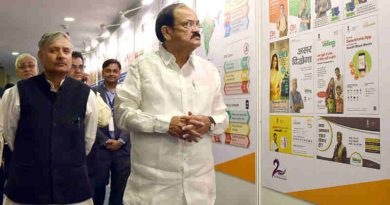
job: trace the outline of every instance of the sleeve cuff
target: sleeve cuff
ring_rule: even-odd
[[[154,131],[155,132],[160,133],[164,133],[168,132],[171,119],[171,116],[157,116],[155,120]]]
[[[117,140],[123,144],[126,144],[126,142],[121,138],[120,138]]]

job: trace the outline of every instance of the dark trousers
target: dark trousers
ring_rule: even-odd
[[[0,169],[0,201],[2,205],[3,199],[4,190],[5,186],[5,183],[7,179],[9,166],[12,155],[12,152],[7,144],[4,144],[3,153],[3,159],[0,159],[1,160],[5,161],[4,162],[3,166]]]
[[[124,155],[118,156],[117,153],[102,149],[100,149],[98,160],[99,166],[97,167],[94,179],[95,185],[95,191],[93,199],[95,205],[103,205],[105,197],[106,187],[109,181],[109,177],[111,176],[110,194],[109,201],[109,205],[123,205],[123,197],[127,182],[127,180],[130,174],[130,155]],[[120,150],[116,151],[119,152]]]

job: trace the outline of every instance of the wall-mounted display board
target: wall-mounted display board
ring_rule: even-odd
[[[202,41],[202,46],[196,50],[197,54],[207,59],[216,65],[220,72],[224,95],[229,117],[230,123],[227,129],[223,135],[214,136],[214,157],[217,171],[229,174],[254,183],[256,178],[255,155],[257,148],[256,140],[257,130],[257,94],[256,90],[257,76],[257,64],[256,60],[258,57],[256,50],[255,5],[255,0],[215,0],[211,1],[197,0],[195,4],[196,12],[200,21]]]
[[[261,59],[262,77],[261,94],[262,126],[262,185],[318,204],[390,204],[390,140],[389,136],[390,128],[387,124],[390,120],[389,97],[387,89],[390,85],[388,78],[390,70],[386,59],[388,55],[390,30],[388,20],[390,8],[389,0],[262,0],[261,22],[262,39]]]

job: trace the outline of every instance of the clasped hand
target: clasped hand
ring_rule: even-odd
[[[208,117],[203,115],[194,115],[190,112],[189,111],[188,115],[182,116],[173,116],[171,120],[169,128],[168,133],[173,136],[189,142],[198,142],[202,137],[202,136],[208,132],[210,127],[211,123]]]

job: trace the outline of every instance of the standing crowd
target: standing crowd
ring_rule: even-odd
[[[102,66],[103,83],[91,89],[87,84],[92,80],[84,72],[84,59],[81,53],[74,51],[70,36],[62,32],[44,33],[38,44],[39,49],[37,56],[44,71],[39,75],[37,59],[33,55],[25,53],[17,57],[15,64],[17,77],[21,79],[12,87],[6,89],[0,100],[0,153],[4,153],[0,177],[0,189],[4,194],[3,204],[9,205],[30,204],[44,204],[101,205],[105,202],[106,188],[110,186],[108,204],[113,205],[127,204],[132,205],[210,205],[215,203],[215,178],[211,136],[223,133],[228,123],[228,119],[222,93],[219,72],[213,64],[195,55],[193,51],[201,45],[201,39],[199,21],[195,12],[184,4],[179,3],[169,5],[158,14],[155,29],[156,35],[161,44],[157,51],[141,56],[131,64],[123,84],[118,84],[121,71],[121,63],[115,59],[107,59]]]

